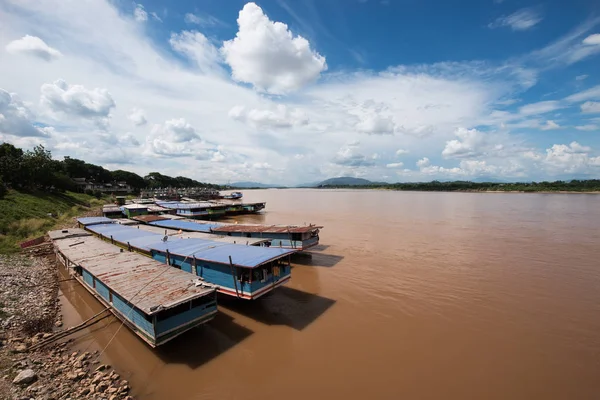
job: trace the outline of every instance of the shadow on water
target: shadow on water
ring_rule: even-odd
[[[285,325],[297,330],[303,330],[328,310],[336,301],[328,298],[287,287],[279,287],[274,291],[256,300],[250,301],[236,299],[229,296],[219,296],[219,306],[246,316],[264,324],[271,325]]]
[[[303,252],[301,253],[297,253],[292,256],[292,260],[294,264],[302,265],[306,266],[323,267],[333,267],[342,260],[343,260],[344,256],[335,255],[319,253],[313,253]]]
[[[315,246],[314,246],[309,249],[310,252],[317,251],[322,251],[328,249],[330,246],[331,245],[319,244]]]
[[[185,364],[190,368],[195,369],[214,358],[227,351],[253,334],[253,331],[235,322],[232,317],[221,312],[216,315],[214,319],[207,324],[189,331],[183,334],[171,341],[155,349],[156,354],[166,363],[174,363]]]

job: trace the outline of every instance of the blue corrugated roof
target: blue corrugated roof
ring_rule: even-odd
[[[234,265],[242,267],[253,268],[257,267],[265,263],[282,257],[295,252],[294,250],[288,249],[239,245],[217,242],[213,242],[201,239],[176,239],[172,241],[162,242],[153,246],[154,251],[166,252],[167,250],[172,254],[213,262],[225,264],[229,264],[229,259],[230,255]]]
[[[235,266],[254,268],[262,264],[295,252],[294,250],[270,247],[246,246],[190,237],[186,239],[169,237],[166,242],[161,241],[165,237],[161,234],[138,229],[134,227],[117,224],[99,224],[87,227],[94,232],[113,239],[124,244],[128,243],[134,247],[148,251],[152,250],[164,252],[168,249],[170,253],[187,257],[192,257],[209,262],[228,264],[230,255]]]
[[[150,251],[155,244],[161,243],[163,236],[159,235],[157,236],[151,236],[139,237],[133,238],[129,240],[129,244],[132,246],[143,250]]]
[[[197,232],[209,232],[213,229],[222,226],[221,224],[206,224],[193,222],[189,221],[179,220],[163,220],[159,221],[155,221],[150,223],[150,225],[158,226],[167,228],[178,229]]]
[[[95,225],[87,228],[90,230],[109,238],[112,236],[113,239],[124,244],[128,243],[135,247],[149,251],[150,249],[150,244],[161,242],[163,236],[159,234],[138,229],[118,224],[112,224],[110,225],[107,224],[103,225]]]
[[[169,201],[167,202],[156,202],[156,204],[162,207],[172,209],[187,209],[206,208],[219,207],[222,205],[217,205],[213,203],[207,202],[184,203],[182,202]]]
[[[109,218],[103,217],[81,217],[83,218],[78,218],[78,222],[85,226],[87,226],[99,224],[113,224],[115,221]]]

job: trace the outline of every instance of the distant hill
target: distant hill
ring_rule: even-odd
[[[486,176],[482,176],[471,180],[471,182],[478,183],[506,183],[506,181],[495,178],[490,177]]]
[[[378,183],[361,178],[347,177],[337,177],[335,178],[331,178],[323,181],[317,184],[317,186],[333,186],[352,185],[356,186],[371,185]]]
[[[235,182],[228,185],[229,186],[236,188],[280,188],[284,187],[282,185],[272,184],[265,184],[257,182],[243,181],[245,182]]]
[[[312,182],[308,183],[305,183],[296,185],[295,187],[298,188],[313,188],[319,186],[321,182]]]

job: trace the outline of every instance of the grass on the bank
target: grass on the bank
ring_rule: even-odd
[[[79,193],[68,192],[64,193],[50,193],[38,191],[26,192],[11,190],[0,200],[0,253],[13,253],[19,250],[18,244],[26,240],[44,235],[49,230],[66,222],[70,219],[93,207],[98,207],[105,203],[106,199],[96,199],[95,197]]]

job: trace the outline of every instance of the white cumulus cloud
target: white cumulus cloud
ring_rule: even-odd
[[[392,118],[383,116],[379,114],[371,112],[361,116],[359,121],[356,125],[356,130],[359,132],[369,134],[394,134],[394,123]]]
[[[454,133],[458,138],[446,142],[446,145],[442,152],[442,156],[450,158],[473,157],[483,155],[487,149],[488,144],[485,134],[475,129],[457,128]]]
[[[234,39],[224,42],[222,52],[226,61],[232,69],[232,75],[235,80],[252,84],[257,90],[277,94],[284,94],[298,89],[317,80],[321,72],[327,69],[325,58],[311,49],[309,42],[303,37],[293,35],[286,24],[272,21],[266,16],[261,8],[254,3],[247,3],[239,13],[238,22],[239,29]]]
[[[373,159],[362,154],[358,150],[358,145],[354,146],[345,146],[340,149],[335,156],[333,160],[333,163],[338,165],[355,168],[358,167],[369,167],[375,165]]]
[[[107,89],[101,88],[87,89],[81,85],[71,85],[61,79],[41,85],[41,103],[54,113],[94,120],[101,125],[105,126],[108,122],[108,117],[111,111],[116,105],[111,95]]]
[[[550,148],[546,150],[546,155],[543,161],[551,167],[556,169],[561,172],[568,173],[585,172],[591,167],[600,167],[600,157],[590,157],[591,148],[587,146],[581,146],[578,142],[574,141],[568,145],[562,144],[555,144]]]
[[[20,39],[15,40],[6,45],[7,52],[15,54],[19,53],[32,55],[40,58],[46,61],[52,61],[62,56],[61,52],[49,46],[40,38],[35,36],[26,35]]]
[[[184,118],[176,118],[165,121],[163,124],[155,124],[152,128],[151,133],[146,138],[146,154],[164,157],[192,157],[198,160],[211,160],[218,161],[221,156],[213,154],[219,150],[202,141],[196,129]]]
[[[11,94],[0,88],[0,134],[22,137],[42,137],[46,136],[50,130],[39,129],[33,125],[31,111],[13,94]]]
[[[128,116],[128,119],[136,126],[141,126],[146,124],[147,122],[145,111],[142,109],[137,108],[133,108]]]
[[[173,119],[167,121],[162,125],[155,125],[153,128],[152,133],[158,136],[162,139],[165,139],[175,143],[180,143],[187,142],[200,138],[194,127],[183,118]]]

